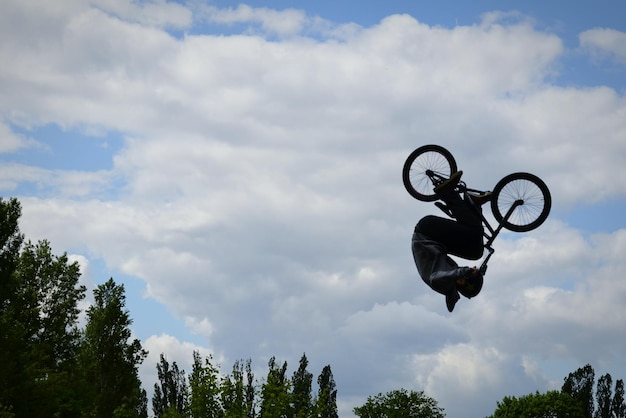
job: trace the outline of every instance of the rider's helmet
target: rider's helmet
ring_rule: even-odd
[[[457,286],[457,291],[467,298],[471,298],[479,294],[482,288],[483,282],[483,276],[478,270],[476,273],[471,275],[465,280],[465,284],[461,286]]]

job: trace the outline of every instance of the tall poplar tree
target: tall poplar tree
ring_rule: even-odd
[[[288,416],[290,407],[290,395],[289,397],[290,382],[286,377],[287,362],[283,363],[282,367],[278,367],[274,356],[268,362],[269,369],[266,381],[262,386],[261,393],[262,400],[261,404],[260,413],[260,418],[280,418]]]
[[[594,403],[593,390],[595,379],[595,373],[591,365],[587,364],[587,365],[571,373],[564,379],[564,383],[562,387],[562,391],[570,395],[581,403],[585,411],[585,418],[593,418],[594,414]]]
[[[307,418],[310,416],[312,409],[312,385],[313,375],[307,369],[309,363],[305,353],[303,354],[300,360],[298,370],[293,373],[292,380],[292,401],[293,411],[291,416],[295,418]]]
[[[179,370],[178,365],[174,362],[170,365],[162,352],[157,367],[157,373],[160,384],[154,384],[154,393],[152,401],[154,416],[158,418],[169,415],[175,415],[184,416],[186,408],[187,390],[187,385],[184,371]]]
[[[220,392],[219,369],[213,362],[212,356],[207,356],[203,362],[199,352],[194,350],[193,353],[193,359],[192,372],[189,377],[190,397],[190,414],[194,417],[219,418],[223,416],[223,410],[220,401]]]
[[[255,401],[256,389],[254,383],[254,373],[252,372],[251,359],[248,359],[245,366],[246,372],[246,384],[245,393],[246,407],[247,411],[246,418],[256,418],[256,405]]]
[[[321,418],[338,418],[338,410],[336,402],[337,393],[336,386],[330,365],[326,365],[323,369],[317,380],[318,384],[318,395],[316,401],[316,417]]]
[[[76,414],[75,394],[71,390],[76,388],[77,371],[76,364],[80,332],[77,325],[79,311],[78,304],[84,297],[86,287],[77,284],[81,275],[78,263],[70,263],[66,254],[54,256],[48,242],[44,240],[35,245],[27,243],[21,254],[15,275],[19,284],[16,294],[17,309],[19,313],[14,324],[20,331],[25,342],[23,349],[15,354],[26,367],[22,376],[26,379],[19,391],[24,400],[20,414],[25,413],[32,417],[59,414],[66,416]]]
[[[617,379],[615,387],[615,391],[611,405],[611,410],[614,418],[626,418],[626,406],[624,396],[624,383],[622,379]]]
[[[20,327],[16,321],[19,313],[15,305],[18,286],[17,278],[14,274],[17,266],[19,253],[23,240],[23,236],[20,232],[18,222],[21,215],[21,204],[14,198],[7,201],[0,198],[0,366],[0,410],[11,408],[18,393],[15,386],[21,382],[21,363],[14,353],[20,353],[23,348],[23,338]]]
[[[595,414],[596,418],[611,418],[612,385],[612,379],[611,375],[607,373],[599,378],[597,382],[596,395],[597,409]]]
[[[0,405],[9,406],[17,416],[45,417],[57,414],[68,416],[77,415],[80,406],[75,403],[72,383],[76,373],[76,357],[79,333],[77,326],[78,302],[84,298],[85,288],[78,285],[80,271],[77,263],[70,263],[66,254],[54,256],[48,242],[44,240],[36,244],[28,242],[22,250],[23,237],[19,232],[18,221],[21,214],[21,206],[16,199],[0,200]]]
[[[244,364],[242,360],[237,360],[233,366],[231,374],[224,377],[221,387],[221,397],[224,410],[224,416],[227,418],[241,418],[245,417],[247,413],[247,409],[244,378],[245,374],[244,369]]]
[[[98,418],[109,418],[115,416],[136,414],[141,416],[145,414],[145,403],[141,400],[144,396],[138,376],[138,367],[147,355],[147,351],[143,350],[139,340],[131,338],[131,331],[129,327],[132,323],[129,313],[125,308],[125,291],[123,285],[117,285],[112,278],[94,290],[95,303],[87,311],[87,319],[80,359],[82,368],[85,374],[85,392],[88,409],[85,413]]]

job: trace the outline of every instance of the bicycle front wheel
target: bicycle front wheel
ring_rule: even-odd
[[[547,185],[538,177],[529,173],[513,173],[500,180],[496,185],[492,193],[491,208],[494,216],[498,223],[502,223],[504,228],[516,232],[527,232],[540,226],[548,217],[551,207],[551,196]],[[518,205],[508,219],[504,219],[509,210],[518,201]]]
[[[404,164],[402,175],[404,185],[409,194],[420,201],[436,201],[437,197],[433,190],[434,186],[430,176],[434,174],[445,178],[449,178],[451,174],[457,171],[456,161],[450,152],[446,149],[438,145],[425,145],[413,151],[408,157]]]

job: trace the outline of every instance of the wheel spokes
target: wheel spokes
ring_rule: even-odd
[[[505,214],[508,210],[518,199],[524,202],[516,208],[508,220],[509,223],[520,226],[526,225],[530,224],[539,218],[545,206],[544,196],[541,190],[536,184],[528,180],[522,179],[518,179],[510,182],[503,188],[498,199],[498,204],[501,213]]]

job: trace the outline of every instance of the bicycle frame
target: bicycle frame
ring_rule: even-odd
[[[495,229],[489,223],[481,211],[481,216],[483,225],[489,232],[484,231],[483,234],[487,240],[484,244],[484,248],[488,250],[489,253],[486,257],[481,265],[480,270],[481,274],[485,275],[487,268],[487,263],[495,251],[492,246],[492,244],[503,227],[505,222],[510,218],[516,208],[524,203],[523,200],[516,200],[511,206],[502,220]],[[471,191],[476,191],[471,189],[465,189]]]
[[[495,251],[492,245],[494,241],[504,226],[517,207],[524,204],[523,200],[519,199],[514,202],[508,210],[504,217],[495,228],[490,224],[480,209],[476,208],[480,213],[483,226],[483,234],[487,241],[483,244],[488,253],[478,270],[484,275],[486,273],[488,261]],[[465,198],[468,199],[468,192],[472,192],[482,194],[486,192],[476,189],[468,188],[464,182],[460,182],[455,190],[460,193],[463,193]],[[447,178],[427,169],[426,173],[435,187],[447,179]],[[451,212],[444,203],[438,201],[434,204],[450,217],[453,217]]]

